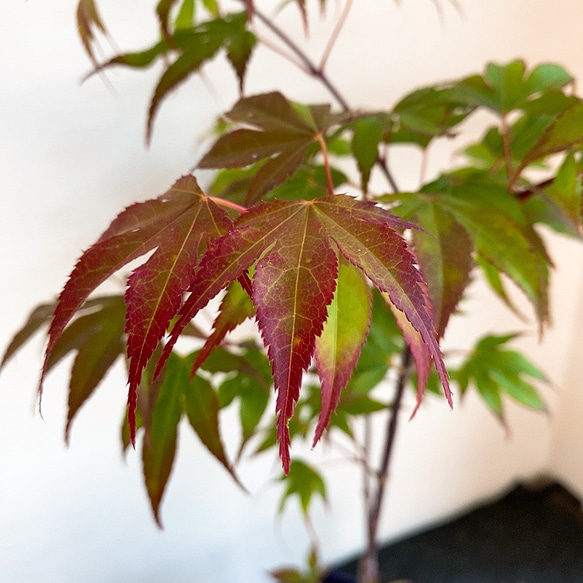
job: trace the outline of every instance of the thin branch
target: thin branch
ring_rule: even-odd
[[[402,400],[407,382],[411,373],[412,355],[410,348],[406,346],[402,354],[402,360],[400,372],[397,380],[395,396],[392,404],[387,427],[385,446],[377,475],[377,484],[373,499],[368,510],[367,551],[363,556],[359,565],[359,583],[378,583],[379,570],[378,561],[377,536],[380,517],[392,454],[394,450],[394,446]]]
[[[257,38],[262,45],[263,45],[291,63],[292,64],[305,73],[311,75],[311,71],[305,63],[296,56],[288,53],[283,49],[275,44],[264,37],[256,33]]]
[[[335,99],[344,111],[349,112],[352,110],[347,101],[324,72],[321,67],[318,67],[302,49],[278,26],[260,10],[255,7],[254,12],[255,18],[259,20],[281,40],[306,66],[307,73],[321,82]],[[385,161],[378,157],[376,163],[384,174],[389,184],[394,192],[399,192],[398,186]]]
[[[307,66],[310,75],[319,79],[333,96],[345,111],[349,111],[350,108],[347,102],[323,72],[291,38],[277,25],[260,11],[255,8],[255,17],[259,20],[287,45],[290,50]]]
[[[338,37],[346,21],[352,6],[352,0],[347,0],[343,10],[329,39],[322,56],[319,67],[320,71],[324,71],[327,61],[332,51]]]

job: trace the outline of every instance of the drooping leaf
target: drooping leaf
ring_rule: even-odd
[[[126,330],[128,334],[128,355],[130,359],[130,417],[135,409],[136,390],[142,370],[178,309],[182,295],[191,283],[191,273],[197,264],[201,245],[229,228],[231,223],[226,213],[204,195],[193,177],[184,177],[162,196],[152,200],[130,206],[117,217],[94,245],[82,254],[59,297],[54,317],[49,330],[49,337],[40,384],[41,388],[51,357],[59,338],[70,320],[92,292],[111,275],[130,262],[155,249],[155,251],[145,264],[134,271],[138,274],[131,276],[126,299],[128,303]]]
[[[448,403],[452,406],[451,395],[446,371],[437,340],[423,280],[418,272],[414,267],[415,259],[408,249],[404,240],[386,224],[378,223],[375,229],[363,228],[366,223],[360,215],[364,208],[348,197],[334,197],[340,200],[335,204],[328,204],[328,200],[321,206],[329,236],[336,242],[342,253],[349,261],[360,268],[380,291],[387,293],[392,304],[405,315],[426,346],[439,374]],[[373,208],[362,213],[365,217]]]
[[[241,440],[238,456],[239,458],[248,441],[254,436],[267,407],[270,398],[272,382],[271,371],[269,361],[262,350],[257,347],[247,347],[240,357],[240,366],[233,367],[234,374],[221,383],[217,390],[220,408],[228,406],[236,399],[239,404],[239,417],[241,424]]]
[[[176,451],[178,424],[182,415],[182,393],[184,389],[184,366],[179,357],[174,354],[170,359],[157,394],[148,429],[144,437],[142,448],[142,455],[143,471],[146,488],[156,522],[161,526],[160,505],[172,468]]]
[[[246,68],[256,42],[255,35],[246,29],[247,17],[246,12],[228,14],[224,17],[201,23],[193,28],[188,41],[179,44],[182,53],[174,62],[169,65],[157,84],[149,109],[147,125],[147,141],[150,140],[153,122],[161,102],[168,94],[173,89],[191,75],[199,71],[201,66],[215,55],[222,47],[226,49],[228,59],[234,67],[242,90]],[[177,31],[184,34],[188,31]]]
[[[250,31],[243,28],[236,33],[229,36],[226,42],[227,57],[234,69],[239,80],[239,89],[242,94],[243,90],[246,69],[254,48],[257,43],[255,35]]]
[[[79,0],[76,15],[78,33],[86,52],[95,66],[97,61],[93,47],[95,40],[95,31],[97,30],[106,35],[106,30],[98,11],[94,0]]]
[[[441,379],[446,397],[451,401],[447,376],[439,349],[425,290],[425,285],[404,239],[395,229],[411,226],[376,205],[337,195],[317,198],[311,201],[274,201],[253,207],[238,218],[234,228],[210,246],[200,264],[180,313],[157,367],[159,371],[185,325],[221,290],[257,262],[253,285],[253,300],[257,307],[257,320],[271,361],[277,395],[278,431],[281,458],[285,470],[289,469],[289,437],[288,423],[299,395],[302,374],[309,366],[314,352],[316,337],[320,335],[336,285],[338,251],[369,278],[378,289],[388,293],[392,303],[403,313],[427,345]]]
[[[485,277],[490,288],[515,315],[520,319],[525,320],[525,317],[512,300],[508,294],[505,288],[500,271],[493,265],[478,254],[476,257],[476,263],[480,268]]]
[[[342,390],[347,384],[359,357],[369,329],[372,303],[371,291],[361,272],[345,260],[341,260],[339,266],[338,279],[333,301],[329,304],[327,319],[322,332],[316,341],[315,355],[321,386],[322,397],[319,421],[315,431],[313,445],[319,440],[324,430],[328,426],[331,415],[337,407]]]
[[[75,352],[69,384],[67,421],[65,431],[65,438],[68,443],[71,424],[78,410],[94,391],[113,364],[124,353],[123,336],[123,325],[124,309],[123,298],[119,296],[103,296],[86,302],[76,319],[66,327],[56,343],[50,357],[45,364],[47,373],[70,353]],[[6,351],[3,363],[21,347],[40,326],[48,324],[54,311],[55,304],[45,304],[35,309],[24,326],[16,335]]]
[[[171,33],[169,27],[169,19],[170,13],[173,7],[179,0],[159,0],[156,6],[156,13],[160,22],[160,26],[163,36],[167,39],[171,39]]]
[[[54,312],[55,307],[55,303],[39,304],[30,314],[27,320],[21,328],[17,331],[6,349],[0,364],[0,370],[27,341],[45,325],[49,324]]]
[[[335,252],[326,240],[321,224],[314,212],[310,212],[307,205],[300,205],[306,207],[304,212],[298,212],[295,218],[287,221],[285,240],[280,240],[257,264],[253,285],[253,299],[257,306],[257,321],[272,364],[275,387],[277,391],[278,434],[280,441],[280,453],[285,471],[289,469],[289,448],[290,444],[287,423],[293,412],[294,403],[298,400],[303,372],[309,367],[314,350],[316,337],[320,335],[326,316],[326,309],[333,296],[337,274],[337,258]]]
[[[78,319],[74,324],[86,320],[83,325],[91,328],[91,334],[87,336],[77,348],[77,353],[72,366],[69,386],[65,440],[69,441],[71,425],[78,411],[94,391],[116,360],[124,354],[123,322],[125,307],[121,297],[103,298],[103,306],[101,310]],[[57,352],[59,347],[57,342],[53,355]],[[66,336],[66,329],[60,339]]]
[[[219,405],[216,393],[210,382],[199,376],[190,379],[189,370],[191,366],[191,362],[184,361],[182,369],[182,378],[181,383],[183,390],[184,407],[190,424],[201,441],[214,457],[220,462],[240,486],[239,480],[227,455],[221,436],[219,422]]]
[[[181,4],[175,19],[174,25],[177,30],[190,28],[194,26],[195,18],[196,7],[195,0],[182,0],[182,4]]]

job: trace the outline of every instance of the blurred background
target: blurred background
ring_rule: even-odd
[[[175,468],[162,508],[164,531],[157,528],[151,516],[135,451],[122,456],[118,435],[127,394],[123,369],[118,366],[77,417],[68,449],[63,442],[68,365],[61,366],[46,382],[42,419],[36,408],[36,389],[43,347],[40,337],[10,362],[0,378],[0,580],[6,583],[44,583],[268,582],[267,568],[303,563],[310,542],[298,511],[292,503],[282,517],[274,518],[281,487],[275,481],[280,465],[275,458],[251,460],[240,472],[252,494],[244,495],[189,431],[182,431]],[[144,141],[147,106],[160,71],[157,66],[140,73],[118,68],[80,83],[91,68],[75,30],[75,0],[9,0],[0,4],[0,338],[1,351],[34,305],[57,295],[80,252],[94,241],[123,206],[161,194],[178,177],[190,170],[204,151],[200,130],[210,128],[215,115],[230,108],[238,96],[234,75],[224,63],[214,63],[175,91],[160,109],[149,149]],[[384,539],[401,537],[501,492],[515,481],[550,476],[560,479],[578,495],[583,495],[583,354],[582,249],[572,242],[556,236],[547,240],[558,267],[553,279],[553,327],[539,343],[533,320],[519,344],[553,381],[546,393],[550,415],[526,412],[508,402],[509,435],[472,393],[451,412],[443,400],[429,395],[414,420],[407,423],[414,397],[405,405],[381,528]],[[358,0],[328,63],[328,73],[354,108],[390,108],[402,94],[418,86],[480,72],[488,61],[504,62],[520,56],[531,66],[548,61],[562,64],[577,78],[583,78],[581,39],[583,4],[572,0],[457,0],[457,4],[443,0]],[[358,551],[364,541],[360,473],[336,454],[316,450],[311,460],[326,458],[330,506],[316,505],[314,521],[323,561],[332,562]],[[153,0],[100,0],[99,6],[116,48],[123,51],[147,47],[157,33]],[[273,53],[261,48],[252,60],[246,86],[249,93],[280,87],[289,98],[314,102],[331,100],[323,88]],[[462,348],[484,333],[524,329],[477,281],[463,307],[473,318],[453,321],[445,345]],[[311,18],[310,38],[304,38],[299,13],[293,4],[283,8],[277,20],[317,61],[343,3],[329,0],[325,17],[320,18],[317,1],[307,0]],[[391,165],[403,189],[417,186],[420,161],[418,152],[404,150],[391,157]],[[461,143],[430,151],[428,177],[454,162]],[[279,3],[258,3],[269,12]],[[479,136],[479,119],[469,130]]]

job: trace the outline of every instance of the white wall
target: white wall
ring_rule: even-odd
[[[126,393],[122,371],[116,370],[79,416],[68,451],[62,443],[66,371],[53,375],[46,386],[43,421],[34,412],[34,395],[41,353],[40,343],[20,354],[0,378],[0,581],[11,583],[43,580],[48,583],[140,581],[204,582],[266,581],[265,568],[302,561],[307,542],[301,520],[290,511],[279,523],[272,518],[279,491],[270,481],[277,468],[277,460],[255,460],[241,471],[253,494],[245,498],[186,430],[182,435],[177,465],[162,511],[166,529],[160,533],[150,518],[136,453],[121,459],[117,434]],[[57,293],[79,252],[93,241],[123,205],[157,195],[194,164],[200,151],[196,133],[210,116],[232,105],[236,87],[226,66],[208,71],[210,89],[195,78],[163,104],[149,151],[143,145],[145,111],[159,69],[140,74],[119,69],[107,76],[113,89],[95,77],[81,86],[78,80],[91,68],[76,37],[73,0],[15,1],[0,4],[0,270],[3,282],[0,312],[2,349],[33,305]],[[451,412],[442,401],[429,398],[413,422],[407,423],[408,410],[404,412],[382,530],[385,536],[398,536],[498,492],[513,481],[553,470],[583,493],[580,415],[583,403],[578,384],[580,296],[583,270],[571,245],[556,237],[551,244],[560,270],[555,282],[554,327],[540,346],[533,335],[524,339],[523,346],[540,361],[557,386],[547,393],[553,413],[547,418],[510,407],[511,438],[506,435],[473,394]],[[441,17],[430,0],[358,1],[329,64],[329,73],[352,104],[364,107],[388,107],[404,92],[416,86],[480,70],[487,61],[524,57],[529,63],[557,60],[583,79],[583,55],[579,49],[583,7],[571,0],[501,0],[459,0],[461,15],[445,0],[440,1]],[[343,464],[329,462],[331,510],[317,510],[316,529],[322,539],[322,556],[327,561],[355,551],[361,543],[360,477]],[[101,0],[102,11],[120,48],[139,48],[156,30],[148,3]],[[462,347],[482,332],[515,329],[519,325],[477,285],[466,307],[478,306],[476,320],[455,322],[446,341]],[[292,99],[328,100],[324,90],[269,53],[251,64],[248,90],[271,90],[274,80],[264,74],[263,65],[277,61],[278,78]],[[287,30],[297,30],[297,40],[318,55],[329,23],[313,22],[310,44],[302,39],[297,15],[289,8],[281,15]],[[418,156],[408,153],[391,159],[404,187],[415,186]],[[450,150],[431,152],[433,172],[451,160]],[[337,10],[335,2],[328,2],[331,16]]]

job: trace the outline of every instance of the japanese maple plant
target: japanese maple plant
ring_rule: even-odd
[[[353,110],[327,75],[324,65],[352,5],[345,0],[321,63],[316,65],[283,30],[251,1],[221,5],[218,0],[160,0],[156,8],[160,33],[154,44],[139,52],[120,54],[99,64],[94,42],[106,29],[93,0],[80,0],[77,13],[80,36],[98,74],[106,74],[111,67],[146,68],[157,60],[165,63],[147,115],[147,140],[164,97],[219,54],[231,63],[242,95],[215,125],[213,142],[192,173],[179,177],[163,194],[127,207],[80,257],[56,302],[38,306],[7,348],[2,365],[37,331],[48,325],[48,341],[39,385],[65,355],[74,352],[69,388],[66,439],[75,416],[118,358],[127,364],[129,392],[122,446],[141,447],[145,484],[156,522],[160,522],[160,505],[174,462],[178,425],[184,416],[208,450],[238,483],[237,465],[244,457],[277,449],[285,475],[283,500],[296,495],[307,515],[313,496],[325,496],[325,482],[316,467],[291,457],[294,441],[309,439],[314,444],[338,431],[354,445],[354,456],[365,469],[366,545],[358,577],[360,583],[378,582],[377,531],[401,400],[408,384],[415,388],[418,406],[427,388],[443,395],[449,404],[472,386],[502,423],[504,394],[533,409],[546,409],[535,384],[546,379],[539,369],[509,345],[514,335],[486,336],[447,367],[439,344],[474,275],[480,272],[497,296],[513,310],[506,286],[514,283],[530,301],[541,332],[549,320],[549,278],[552,265],[538,225],[579,238],[583,129],[583,101],[574,94],[572,77],[561,66],[545,63],[529,67],[522,61],[487,65],[483,73],[414,90],[384,111]],[[464,163],[406,193],[386,156],[390,150],[411,144],[423,151],[438,141],[463,138],[466,119],[486,110],[493,122],[478,140],[464,143]],[[256,94],[243,87],[251,55],[262,47],[261,31],[267,29],[279,43],[277,50],[330,92],[330,103],[299,104],[277,90]],[[368,437],[355,429],[356,418],[369,422],[371,415],[386,415],[387,429],[378,466],[367,460]],[[224,409],[239,408],[240,442],[227,448],[219,428]],[[131,263],[123,295],[93,295],[101,284]],[[322,575],[314,559],[307,573],[279,570],[272,575],[282,581],[318,581]],[[201,328],[196,315],[218,296],[216,315],[211,331]],[[255,322],[259,333],[249,338],[229,334],[247,319]],[[197,180],[198,169],[215,169],[213,176],[202,189]],[[295,0],[307,30],[309,26],[304,0]],[[373,172],[384,180],[386,187],[370,187]]]

